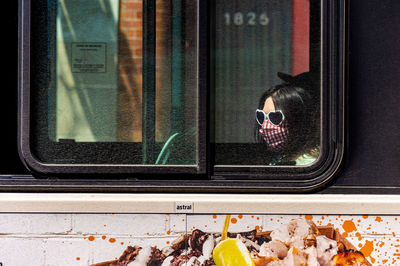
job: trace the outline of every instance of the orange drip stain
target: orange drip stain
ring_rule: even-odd
[[[375,220],[375,221],[380,222],[382,222],[382,218],[379,216],[377,216]]]
[[[238,216],[239,219],[242,219],[243,217],[242,213],[241,215],[240,213]]]
[[[236,224],[237,223],[237,219],[236,218],[232,218],[231,221],[232,224]]]
[[[257,226],[255,226],[255,230],[258,231],[260,230],[260,228],[257,224]]]
[[[395,234],[395,232],[392,232],[393,237],[397,236]]]
[[[305,219],[310,220],[314,219],[313,218],[313,216],[311,215],[305,215]]]
[[[362,218],[367,219],[368,217],[368,215],[363,215]]]
[[[385,263],[389,260],[386,259],[381,261],[383,262],[381,263],[385,264],[387,264]]]
[[[110,238],[109,241],[111,243],[115,243],[116,241],[116,239],[114,238]]]
[[[95,239],[95,237],[93,236],[89,236],[88,240],[90,241],[94,241]]]
[[[76,260],[79,261],[80,259],[80,257],[76,257]]]
[[[218,216],[214,214],[213,217],[213,219],[216,219],[217,217]]]
[[[349,220],[348,220],[344,221],[344,222],[342,226],[344,230],[348,233],[352,232],[357,230],[355,225],[353,221]]]
[[[372,263],[375,263],[375,258],[371,257],[370,258]]]
[[[369,241],[367,239],[364,245],[364,246],[359,250],[363,253],[365,257],[369,257],[371,254],[373,250],[373,241]]]

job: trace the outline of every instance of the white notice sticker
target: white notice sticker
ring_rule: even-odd
[[[106,43],[72,43],[71,55],[72,65],[72,73],[107,73],[106,66]]]

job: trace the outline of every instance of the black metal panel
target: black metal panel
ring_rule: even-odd
[[[400,2],[387,0],[379,1],[373,1],[351,0],[350,4],[349,21],[349,55],[348,98],[348,147],[346,153],[346,162],[343,171],[335,184],[342,186],[400,186],[400,91],[399,87],[400,77],[400,41],[399,37],[400,27]]]

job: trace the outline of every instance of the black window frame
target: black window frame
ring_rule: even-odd
[[[323,188],[331,182],[342,165],[345,142],[344,128],[345,90],[345,74],[346,66],[345,53],[346,49],[345,30],[345,1],[321,0],[321,36],[322,93],[321,132],[322,136],[321,155],[318,161],[310,166],[301,167],[273,166],[213,166],[213,149],[210,137],[210,103],[209,99],[212,72],[210,54],[212,22],[210,18],[212,7],[209,1],[199,0],[198,67],[199,114],[198,135],[198,167],[147,165],[51,165],[39,163],[30,151],[30,128],[31,120],[29,87],[31,75],[30,65],[31,37],[31,0],[20,0],[20,24],[19,107],[19,140],[20,154],[28,168],[33,169],[40,176],[62,178],[43,183],[44,180],[20,180],[27,190],[40,187],[64,190],[81,191],[101,190],[112,191],[155,191],[218,192],[222,191],[227,192],[303,192]],[[78,181],[67,179],[71,177],[85,178]]]

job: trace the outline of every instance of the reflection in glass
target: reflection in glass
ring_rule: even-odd
[[[214,83],[212,98],[215,149],[215,164],[220,165],[308,165],[315,161],[319,154],[320,136],[320,53],[320,34],[316,34],[320,22],[319,2],[307,0],[236,1],[219,0],[215,2],[214,27],[216,33],[213,47]]]
[[[197,123],[197,1],[150,1],[155,7],[154,22],[145,17],[146,12],[153,12],[144,8],[143,0],[48,0],[50,18],[49,51],[51,73],[48,94],[48,135],[51,142],[96,143],[136,143],[138,151],[142,151],[141,159],[136,155],[137,161],[130,163],[159,164],[196,164]],[[153,52],[144,46],[148,36],[143,32],[145,23],[152,38]],[[146,83],[144,74],[153,73],[153,87]],[[154,62],[143,66],[144,59],[154,57]]]

